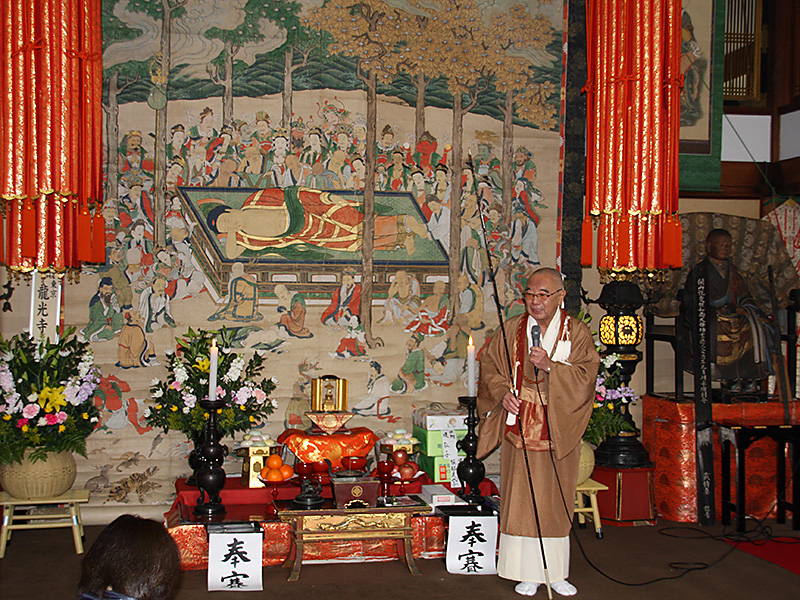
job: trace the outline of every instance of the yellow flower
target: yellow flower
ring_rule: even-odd
[[[21,427],[21,431],[24,433],[27,432],[29,428],[28,425],[24,425]]]
[[[88,413],[84,412],[83,414],[82,412],[82,417],[84,420],[88,420],[89,416]]]
[[[250,422],[255,422],[255,417],[251,415],[249,418]]]
[[[178,407],[174,405],[170,407],[170,409],[172,412],[176,412],[178,409]]]
[[[204,418],[207,419],[209,418],[209,413],[207,412],[204,413]]]
[[[614,406],[610,403],[606,405],[609,410],[614,410]]]
[[[246,410],[246,406],[244,405],[240,405],[240,409],[241,411],[245,411]]]
[[[162,404],[158,404],[157,406],[156,404],[156,409],[159,410],[160,410],[164,407],[163,406]]]
[[[206,373],[209,372],[210,366],[210,358],[197,358],[197,362],[194,366],[199,370]]]
[[[7,420],[11,420],[12,416],[8,414],[4,414],[6,415],[3,415],[3,419],[9,421]]]
[[[64,392],[65,386],[61,386],[57,388],[45,387],[38,393],[38,402],[41,407],[46,413],[53,412],[58,412],[61,408],[67,404]]]
[[[222,414],[222,409],[217,409],[217,414]]]
[[[59,434],[60,433],[65,431],[66,427],[62,424],[63,425],[59,425],[58,432],[59,430]]]

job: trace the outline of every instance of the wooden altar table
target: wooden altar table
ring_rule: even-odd
[[[292,548],[292,527],[290,523],[280,521],[275,510],[270,504],[273,499],[273,489],[277,490],[277,501],[292,500],[299,492],[299,486],[286,482],[263,488],[248,488],[240,485],[241,477],[229,476],[220,495],[227,512],[218,520],[258,522],[264,533],[262,564],[266,566],[280,565],[286,561]],[[186,570],[206,569],[208,564],[208,544],[206,528],[192,513],[199,494],[197,488],[186,484],[185,479],[179,479],[175,482],[177,497],[172,507],[165,515],[165,524],[178,545],[181,553],[181,567]],[[311,542],[304,545],[303,559],[306,564],[317,562],[358,562],[394,560],[405,556],[398,553],[396,539],[368,539],[364,540],[340,540]],[[411,550],[413,558],[441,558],[445,557],[446,523],[441,516],[430,514],[411,516]],[[404,486],[406,494],[418,494],[423,484],[432,483],[424,472],[418,479]],[[484,480],[480,486],[481,494],[497,494],[497,487],[489,480]],[[330,484],[323,487],[323,497],[330,498],[332,493]]]

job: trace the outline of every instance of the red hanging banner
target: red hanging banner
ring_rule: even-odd
[[[0,21],[2,32],[0,72],[0,198],[5,204],[7,225],[5,251],[0,257],[14,271],[29,272],[34,269],[59,273],[80,267],[81,260],[91,260],[91,216],[87,209],[95,202],[102,202],[101,109],[102,81],[100,0],[3,0]],[[86,209],[78,215],[78,205]],[[86,237],[79,237],[85,229]]]
[[[675,236],[665,216],[678,214],[678,165],[681,9],[681,0],[666,0],[656,3],[633,0],[594,0],[587,3],[587,145],[586,216],[599,217],[597,265],[603,280],[651,275],[656,271],[676,266],[670,251]],[[582,265],[590,257],[582,244]]]

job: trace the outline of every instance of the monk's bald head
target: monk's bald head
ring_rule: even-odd
[[[530,283],[534,277],[541,278],[546,278],[547,285],[553,290],[563,287],[563,281],[561,273],[557,269],[549,267],[541,267],[531,273],[528,278],[528,287],[530,287]]]

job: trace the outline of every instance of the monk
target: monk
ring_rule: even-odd
[[[478,458],[485,456],[501,443],[501,497],[498,575],[518,582],[515,592],[532,597],[540,584],[546,581],[539,539],[541,535],[552,589],[560,595],[574,595],[578,590],[566,580],[569,574],[569,534],[576,488],[581,439],[591,414],[600,359],[585,323],[569,316],[561,307],[565,293],[561,275],[556,269],[544,268],[536,271],[529,277],[524,295],[526,312],[505,322],[505,338],[499,330],[490,340],[480,357],[480,378],[477,402],[480,420]],[[541,530],[536,525],[528,477],[532,479]],[[513,426],[506,418],[514,415]],[[531,332],[537,326],[538,334]]]

